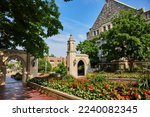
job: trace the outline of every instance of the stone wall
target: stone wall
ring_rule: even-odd
[[[68,94],[64,92],[59,91],[54,89],[42,86],[39,85],[35,83],[28,82],[27,85],[32,88],[40,92],[40,93],[45,94],[48,96],[56,98],[58,100],[84,100],[81,98],[77,97],[73,95]]]
[[[144,12],[144,16],[148,23],[149,22],[150,24],[150,10]]]
[[[95,22],[90,30],[87,34],[87,39],[90,39],[88,40],[95,38],[93,37],[97,37],[100,33],[101,32],[103,32],[108,30],[112,28],[113,27],[112,23],[112,19],[117,15],[118,15],[121,10],[137,9],[136,10],[138,9],[134,8],[133,7],[119,1],[115,0],[106,0],[106,2],[103,7]],[[148,22],[150,22],[150,9],[149,11],[145,11],[143,14],[143,15]],[[137,10],[139,11],[142,9]]]
[[[109,25],[111,29],[112,28],[112,24],[111,22],[113,17],[117,15],[122,10],[135,9],[131,7],[127,5],[126,5],[123,3],[113,0],[109,0],[107,1],[106,2],[103,8],[102,9],[102,10],[98,16],[94,24],[90,30],[89,34],[88,32],[88,37],[86,38],[90,39],[95,36],[98,35],[98,31],[99,33],[109,29]]]

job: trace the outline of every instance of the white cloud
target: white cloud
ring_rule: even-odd
[[[65,21],[73,24],[82,26],[86,28],[90,28],[90,26],[81,22],[70,18],[65,17],[61,17],[63,18],[61,19]]]
[[[61,43],[59,44],[63,43],[66,43],[66,41],[68,37],[67,33],[66,35],[62,34],[58,34],[58,35],[53,36],[47,39],[47,42],[51,41],[49,42]]]
[[[67,46],[67,41],[69,37],[69,35],[68,34],[64,35],[65,34],[61,34],[54,36],[44,40],[46,41],[46,42],[50,48],[50,52],[48,53],[53,54],[56,56],[59,57],[61,56],[64,57],[66,56]]]

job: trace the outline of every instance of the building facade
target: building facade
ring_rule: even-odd
[[[120,13],[121,10],[125,10],[134,9],[138,11],[143,10],[141,9],[137,9],[133,7],[121,2],[118,0],[104,0],[106,1],[102,9],[102,10],[98,16],[92,27],[87,34],[87,39],[90,40],[96,37],[98,37],[98,35],[102,32],[106,31],[112,28],[113,27],[112,22],[112,18]],[[143,15],[148,22],[150,22],[150,10],[146,11],[144,11]]]
[[[64,63],[65,67],[67,63],[66,62],[66,58],[62,57],[48,57],[47,59],[50,63],[53,69],[54,68],[58,66],[58,64]]]

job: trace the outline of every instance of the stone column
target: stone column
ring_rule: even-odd
[[[30,54],[31,53],[27,52],[26,65],[26,73],[25,71],[26,75],[26,80],[25,78],[23,82],[26,83],[26,82],[29,78],[30,74],[30,63],[31,65],[30,60]]]

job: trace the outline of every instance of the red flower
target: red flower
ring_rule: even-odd
[[[87,89],[88,87],[88,91],[89,90],[92,92],[94,92],[94,87],[92,85],[88,85]]]
[[[105,95],[105,92],[102,88],[102,94]]]
[[[128,95],[131,95],[131,90],[129,90],[128,93]]]
[[[77,84],[72,84],[72,88],[77,88]]]
[[[136,93],[133,93],[133,95],[134,97],[138,97],[138,93],[134,92]]]

